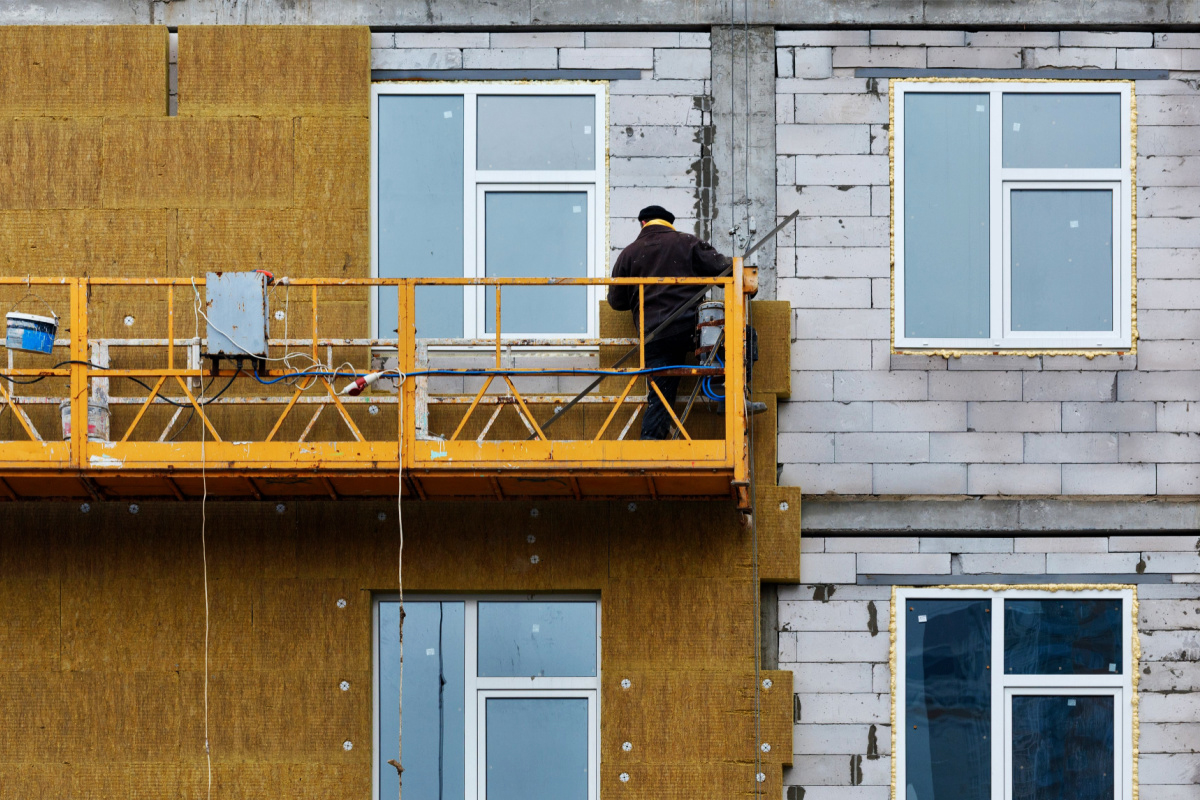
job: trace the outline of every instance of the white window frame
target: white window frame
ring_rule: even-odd
[[[1008,80],[933,82],[918,80],[892,80],[894,173],[892,178],[894,271],[893,276],[893,347],[897,350],[1070,350],[1127,351],[1133,346],[1133,200],[1132,115],[1133,84],[1129,81],[1033,81]],[[904,99],[908,93],[989,93],[989,133],[990,329],[988,338],[906,337],[904,290]],[[1010,285],[1008,196],[1012,188],[1112,188],[1114,195],[1114,266],[1113,331],[1012,332],[1010,326]],[[1109,169],[1034,169],[1003,168],[1003,121],[1002,102],[1004,93],[1119,94],[1120,100],[1121,167]]]
[[[447,81],[400,82],[373,82],[371,89],[371,113],[370,245],[372,277],[379,277],[379,191],[377,167],[380,149],[379,132],[379,97],[389,95],[456,95],[464,98],[463,208],[464,258],[462,277],[483,277],[482,187],[502,185],[521,191],[578,191],[580,186],[589,186],[588,254],[587,277],[604,278],[607,262],[604,246],[607,240],[607,81],[533,81],[529,82]],[[590,170],[482,170],[477,168],[477,104],[479,95],[594,96],[596,109],[594,167]],[[482,322],[483,294],[488,287],[464,287],[464,338],[487,338]],[[588,287],[587,333],[538,334],[538,338],[551,339],[596,338],[599,326],[598,287]],[[371,292],[371,332],[379,331],[376,292]],[[502,338],[509,338],[502,322]]]
[[[1045,589],[1018,588],[993,590],[964,586],[944,588],[896,587],[893,596],[893,616],[895,628],[893,717],[895,721],[893,756],[895,760],[893,796],[903,798],[907,783],[905,745],[908,726],[906,720],[906,604],[911,600],[938,599],[989,600],[991,604],[991,778],[991,800],[1011,800],[1011,699],[1013,695],[1047,694],[1114,695],[1114,779],[1117,789],[1116,800],[1133,800],[1134,794],[1132,765],[1134,712],[1133,674],[1138,665],[1133,659],[1134,641],[1133,615],[1134,598],[1132,589],[1091,589],[1050,591]],[[1120,599],[1122,603],[1122,674],[1084,675],[1005,675],[1004,670],[1004,600],[1009,599]]]
[[[464,604],[464,680],[465,786],[466,800],[484,800],[486,796],[486,743],[485,706],[487,698],[580,698],[588,701],[588,800],[598,800],[600,781],[600,707],[602,620],[600,596],[590,594],[476,594],[470,595],[409,593],[406,602],[460,602]],[[480,602],[523,602],[588,602],[596,604],[596,660],[595,677],[478,677],[478,607]],[[381,713],[394,713],[394,709],[380,709],[380,603],[398,601],[397,594],[380,594],[373,597],[372,610],[372,754],[372,797],[376,800],[386,800],[380,797],[380,770],[384,765],[379,764]]]

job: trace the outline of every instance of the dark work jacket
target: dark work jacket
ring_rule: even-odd
[[[730,266],[731,260],[695,236],[677,231],[662,225],[645,225],[637,238],[620,253],[612,271],[612,277],[698,277],[717,276]],[[645,290],[645,324],[647,333],[652,331],[677,309],[698,293],[704,287],[696,285],[646,285]],[[634,285],[612,285],[608,291],[608,302],[614,310],[632,310],[635,327],[639,320],[638,305],[639,287]],[[657,334],[656,339],[694,329],[697,322],[698,303],[679,317],[666,329]]]

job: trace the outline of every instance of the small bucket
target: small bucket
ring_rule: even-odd
[[[110,411],[108,405],[89,402],[88,407],[88,440],[92,442],[108,442],[110,433]],[[71,408],[71,402],[67,400],[60,403],[60,413],[64,440],[70,440],[72,431]]]
[[[7,327],[6,336],[6,347],[11,350],[17,350],[47,354],[51,354],[58,327],[58,320],[54,317],[48,317],[17,312],[9,312],[6,316]]]

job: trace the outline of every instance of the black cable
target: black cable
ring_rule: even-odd
[[[80,360],[66,360],[56,364],[50,369],[57,369],[67,365],[81,365],[103,370],[112,369],[112,367],[107,367]],[[0,377],[12,384],[27,385],[35,384],[48,378],[61,377],[68,377],[64,376],[43,375],[29,380],[20,380],[5,376]],[[206,406],[215,401],[227,391],[240,373],[240,371],[234,374],[220,392],[206,401],[200,403],[201,406]],[[166,396],[160,395],[156,398],[170,405],[180,408],[192,408],[191,404],[177,402]],[[133,381],[148,391],[153,391],[153,387],[134,376],[117,376]]]

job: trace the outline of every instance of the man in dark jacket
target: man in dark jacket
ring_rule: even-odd
[[[621,252],[612,270],[612,277],[715,277],[730,266],[730,259],[696,237],[673,229],[674,215],[659,206],[650,206],[640,211],[638,219],[643,227],[637,239]],[[646,368],[681,365],[693,349],[693,333],[697,323],[697,306],[692,306],[645,345]],[[700,287],[693,285],[646,285],[644,320],[647,332],[653,331],[677,309],[697,294]],[[642,439],[667,439],[670,434],[671,418],[657,396],[651,389],[642,427]],[[614,310],[632,310],[635,327],[639,320],[639,287],[632,285],[615,285],[609,287],[608,302]],[[669,404],[674,402],[680,381],[679,377],[650,375]]]

